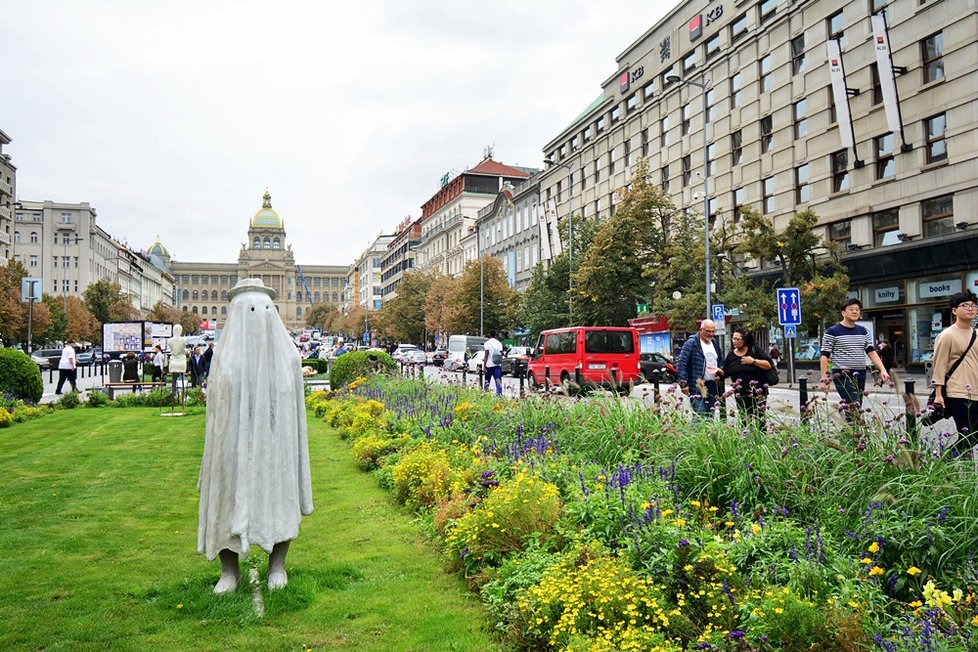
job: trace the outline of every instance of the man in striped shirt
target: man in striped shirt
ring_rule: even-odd
[[[850,422],[858,416],[866,380],[866,370],[865,359],[867,355],[879,372],[881,380],[885,383],[889,381],[889,375],[882,363],[867,329],[855,323],[861,316],[862,304],[858,298],[850,298],[841,305],[842,321],[826,329],[822,340],[820,364],[822,391],[828,392],[830,379],[834,384],[846,408],[845,414],[846,420]],[[829,376],[830,360],[832,365],[832,372]]]

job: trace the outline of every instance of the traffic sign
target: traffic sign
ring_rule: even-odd
[[[800,325],[802,318],[800,294],[797,288],[777,288],[776,294],[779,322],[781,326],[794,325]]]
[[[793,339],[797,337],[796,326],[792,325],[785,325],[784,328],[784,334],[786,339]]]
[[[723,304],[712,304],[712,317],[713,321],[718,322],[723,322],[725,317],[725,310]]]
[[[40,301],[42,297],[42,282],[40,278],[26,277],[22,277],[21,281],[22,297],[22,302],[35,301]]]

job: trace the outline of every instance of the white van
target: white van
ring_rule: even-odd
[[[448,345],[449,355],[445,362],[444,367],[448,370],[461,370],[465,364],[467,354],[473,351],[481,350],[488,338],[479,336],[465,335],[450,335]]]

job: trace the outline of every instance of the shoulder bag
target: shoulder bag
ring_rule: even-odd
[[[944,404],[935,404],[936,394],[939,386],[945,401],[947,399],[945,391],[948,380],[963,361],[971,349],[978,335],[978,331],[972,328],[972,335],[968,346],[960,357],[955,362],[948,371],[945,376],[944,384],[940,386],[935,385],[930,394],[927,400],[927,411],[920,419],[921,425],[931,425],[947,417],[946,410]]]
[[[764,370],[765,378],[765,382],[769,387],[772,386],[777,385],[780,379],[779,373],[776,365],[770,358],[761,354],[759,349],[755,348],[753,356],[754,358],[768,361],[772,366],[770,369]]]

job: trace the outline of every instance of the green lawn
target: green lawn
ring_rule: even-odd
[[[266,615],[257,619],[248,586],[227,597],[211,594],[219,566],[196,554],[197,498],[196,484],[204,430],[203,413],[182,417],[160,417],[157,409],[78,408],[0,430],[0,642],[2,650],[303,650],[491,650],[499,647],[486,632],[481,605],[456,577],[445,573],[439,554],[398,507],[393,506],[371,476],[358,472],[345,444],[319,420],[309,419],[315,513],[305,518],[288,557],[290,583],[285,589],[265,595]],[[255,550],[242,565],[244,575],[255,564],[264,580],[267,557]]]

